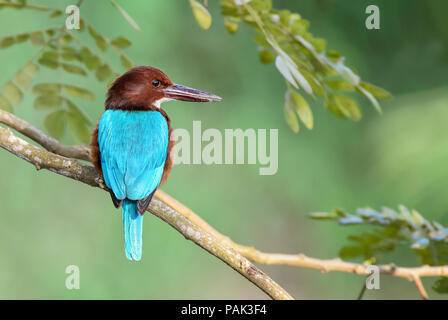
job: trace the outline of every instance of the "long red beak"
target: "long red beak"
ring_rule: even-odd
[[[222,98],[213,94],[212,94],[195,89],[180,85],[174,84],[162,90],[167,98],[184,101],[193,102],[218,102],[222,100]]]

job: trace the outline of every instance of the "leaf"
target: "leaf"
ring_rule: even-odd
[[[67,119],[67,114],[65,110],[59,110],[53,112],[46,116],[44,120],[44,125],[50,135],[57,139],[60,139],[65,131]]]
[[[290,91],[288,90],[285,95],[284,110],[285,119],[289,126],[292,130],[293,132],[298,133],[299,131],[299,124],[296,113],[294,111],[291,105],[292,104]]]
[[[87,75],[85,71],[80,67],[75,65],[64,63],[63,62],[62,66],[64,70],[70,73],[86,76]]]
[[[345,246],[339,250],[339,257],[342,259],[351,259],[364,254],[364,251],[362,247],[360,246]]]
[[[30,34],[28,33],[24,33],[26,34],[21,34],[16,36],[15,41],[16,44],[25,42],[27,40],[30,38]]]
[[[354,91],[355,89],[355,88],[352,84],[345,80],[326,80],[325,83],[327,85],[331,88],[335,90],[348,91]]]
[[[140,27],[137,24],[124,9],[121,8],[115,1],[111,0],[109,0],[114,7],[118,10],[127,21],[135,30],[140,31]]]
[[[107,80],[110,76],[111,76],[112,72],[110,68],[107,64],[100,65],[97,69],[95,74],[98,80],[101,81]]]
[[[36,31],[38,32],[34,32],[30,33],[30,39],[33,46],[37,46],[45,44],[44,43],[44,37],[42,32],[40,31]]]
[[[80,54],[81,60],[84,64],[89,70],[93,70],[97,68],[100,64],[100,59],[96,56],[91,53],[89,49],[84,47],[80,52]]]
[[[266,64],[270,63],[274,61],[276,57],[276,55],[270,51],[266,50],[259,50],[259,58],[262,63]]]
[[[70,110],[72,112],[76,114],[81,117],[86,124],[90,125],[91,123],[90,119],[82,112],[82,110],[71,101],[67,99],[65,100],[66,104]]]
[[[38,72],[39,68],[36,64],[30,61],[23,67],[23,69],[26,73],[32,77]]]
[[[17,106],[21,103],[23,98],[23,94],[21,90],[13,83],[10,81],[4,85],[2,89],[2,93],[3,97],[7,99],[12,106]]]
[[[123,67],[127,70],[132,68],[133,67],[133,63],[124,55],[121,55],[120,58],[121,63]]]
[[[13,108],[12,106],[6,98],[0,95],[0,109],[10,112],[13,112]]]
[[[30,87],[32,79],[30,75],[23,70],[25,69],[21,69],[15,74],[13,79],[14,81],[22,90],[27,91]]]
[[[64,100],[61,96],[57,96],[51,95],[50,96],[46,95],[44,96],[38,96],[34,101],[34,105],[33,103],[34,108],[38,110],[42,110],[54,108],[61,107]]]
[[[377,110],[381,115],[382,111],[381,107],[375,97],[368,91],[361,86],[357,86],[356,89],[356,90],[362,94],[367,98],[368,98],[376,110]]]
[[[107,48],[107,42],[105,38],[96,31],[93,27],[89,25],[88,27],[88,31],[91,36],[94,40],[96,45],[100,50],[100,51],[105,52]]]
[[[294,100],[297,112],[301,121],[305,124],[305,125],[310,131],[313,127],[313,115],[311,110],[306,100],[297,92],[293,90],[291,90],[291,95]]]
[[[318,220],[332,220],[338,217],[336,213],[334,212],[316,212],[309,214],[310,218]]]
[[[229,34],[235,34],[237,32],[238,28],[238,24],[234,22],[227,18],[224,18],[224,21],[226,29]]]
[[[374,97],[381,99],[388,99],[392,98],[392,96],[389,92],[382,88],[376,86],[372,84],[365,82],[361,82],[360,85],[363,88],[367,91],[371,93]]]
[[[278,55],[275,62],[277,68],[282,74],[295,88],[298,88],[298,83],[308,94],[312,94],[312,89],[305,77],[300,73],[297,67],[290,57],[285,54],[285,57],[283,54],[282,56]]]
[[[210,14],[206,8],[201,4],[195,0],[190,0],[190,4],[192,8],[195,19],[197,23],[202,29],[206,30],[210,28],[212,22],[212,18]]]
[[[61,86],[60,84],[52,83],[40,83],[42,84],[35,85],[33,88],[32,92],[37,95],[59,95],[61,90]]]
[[[119,48],[126,48],[130,46],[131,45],[131,41],[125,38],[120,36],[111,41],[111,44]]]
[[[0,43],[0,49],[7,48],[13,45],[15,41],[13,37],[6,37],[2,38],[2,39]]]
[[[338,94],[333,94],[331,97],[335,103],[339,108],[340,111],[346,116],[356,121],[360,120],[361,118],[361,112],[359,107],[356,101],[346,96]]]
[[[64,85],[64,87],[68,94],[74,97],[85,99],[93,101],[95,99],[95,95],[90,91],[86,89],[71,85]]]
[[[78,112],[71,110],[68,115],[68,122],[72,135],[74,136],[75,140],[81,143],[88,143],[90,139],[90,131],[87,126],[86,122],[82,115]]]
[[[444,294],[448,293],[448,277],[441,277],[435,282],[432,288],[432,289],[438,293],[443,294]]]

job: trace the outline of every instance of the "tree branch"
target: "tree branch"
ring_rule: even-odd
[[[227,264],[245,277],[271,297],[271,298],[281,300],[290,300],[294,298],[267,275],[257,268],[244,257],[230,247],[216,239],[215,237],[193,223],[175,210],[158,199],[154,199],[150,204],[149,211],[169,224],[187,238]],[[0,146],[24,160],[34,165],[38,170],[45,169],[92,186],[101,188],[107,190],[101,178],[92,166],[84,165],[75,160],[64,157],[41,149],[16,136],[8,129],[0,127]]]
[[[55,139],[47,135],[43,132],[27,122],[8,112],[0,110],[0,122],[12,128],[38,143],[47,150],[54,153],[65,157],[79,159],[91,162],[90,151],[85,145],[69,146],[64,145]]]
[[[339,258],[333,259],[318,259],[309,257],[303,254],[290,254],[264,253],[252,247],[238,244],[216,230],[191,210],[161,190],[157,190],[150,208],[150,212],[167,222],[186,237],[225,262],[249,279],[260,271],[243,258],[244,257],[257,263],[287,265],[319,270],[323,272],[335,271],[366,275],[370,274],[366,265],[343,261]],[[64,157],[64,155],[77,159],[86,160],[90,150],[85,146],[65,146],[23,120],[5,111],[0,110],[0,122],[13,128],[40,144],[49,151],[54,150],[55,154],[44,151],[28,143],[12,134],[8,129],[0,128],[0,146],[21,158],[33,164],[39,169],[44,168],[87,184],[107,190],[101,178],[91,166],[84,165],[74,160]],[[390,264],[378,266],[381,274],[405,278],[414,282],[422,297],[427,300],[428,296],[421,281],[421,277],[448,276],[448,266],[438,266],[400,267]],[[276,289],[283,293],[278,295],[284,298],[291,297],[268,277],[262,273],[262,277],[267,277],[261,284],[254,283],[265,291],[261,286],[265,286],[272,281]],[[212,246],[208,242],[209,236],[212,241]],[[275,298],[275,294],[271,291],[270,296]]]

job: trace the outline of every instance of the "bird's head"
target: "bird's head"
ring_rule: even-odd
[[[107,109],[138,110],[149,110],[153,108],[160,108],[161,103],[172,100],[177,100],[193,102],[216,102],[222,100],[218,96],[195,89],[173,83],[163,72],[158,69],[147,66],[140,66],[131,69],[115,80],[108,91],[105,104]]]

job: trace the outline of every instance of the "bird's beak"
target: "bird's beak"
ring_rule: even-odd
[[[213,94],[212,94],[195,89],[180,85],[176,84],[171,85],[173,86],[166,87],[163,91],[166,98],[184,101],[193,102],[217,102],[222,100],[222,98]]]

